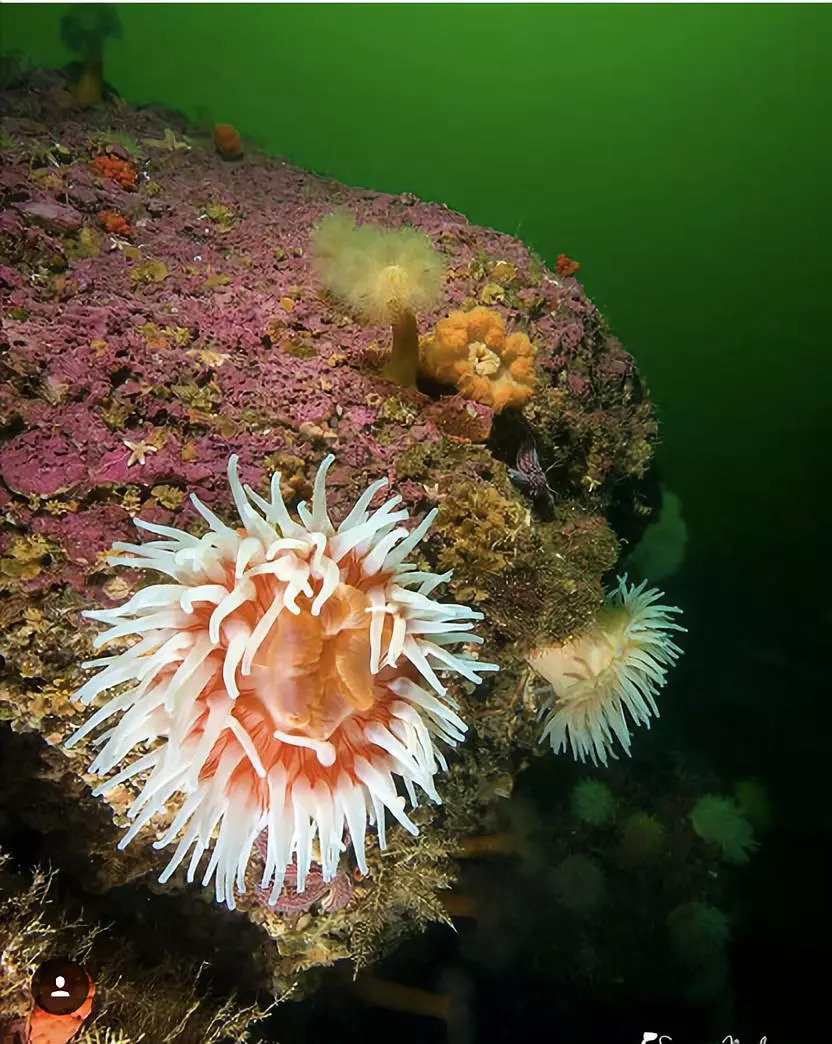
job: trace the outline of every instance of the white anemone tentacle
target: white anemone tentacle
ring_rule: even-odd
[[[293,519],[282,496],[279,473],[271,477],[269,500],[241,482],[237,456],[230,457],[227,477],[241,527],[228,524],[194,495],[191,501],[208,528],[200,538],[177,528],[135,520],[152,538],[141,544],[115,543],[111,564],[153,571],[164,579],[138,591],[121,606],[84,614],[107,627],[94,644],[118,643],[116,650],[85,665],[96,672],[76,694],[83,705],[100,699],[100,707],[66,742],[73,747],[106,722],[109,728],[96,739],[95,773],[108,776],[95,790],[100,795],[124,784],[136,788],[121,846],[125,846],[158,816],[163,830],[155,847],[176,846],[159,880],[166,881],[183,863],[192,882],[205,855],[209,855],[200,880],[213,884],[217,900],[234,908],[253,850],[263,851],[262,887],[275,904],[289,864],[295,861],[297,890],[302,892],[314,860],[327,882],[333,879],[349,843],[359,871],[367,873],[366,835],[374,827],[383,848],[388,814],[410,833],[418,832],[405,807],[416,804],[418,790],[438,804],[436,774],[447,765],[439,744],[455,747],[467,731],[447,682],[454,675],[476,684],[498,665],[478,661],[471,652],[483,640],[470,632],[482,615],[465,606],[436,601],[431,594],[452,575],[424,572],[406,560],[429,530],[435,511],[409,531],[399,495],[370,508],[386,479],[371,483],[338,525],[330,519],[325,480],[335,458],[328,456],[317,470],[310,505],[300,504]],[[365,703],[350,704],[351,692],[336,691],[346,710],[324,734],[307,725],[295,673],[282,667],[261,695],[256,679],[269,670],[275,638],[311,621],[324,642],[356,633],[366,635],[367,660],[360,669],[376,679]],[[628,705],[633,714],[652,693],[635,681]],[[251,717],[251,692],[264,702],[266,718]],[[657,676],[642,663],[643,678],[655,685]],[[310,670],[301,643],[298,662]],[[348,611],[326,609],[333,599]]]

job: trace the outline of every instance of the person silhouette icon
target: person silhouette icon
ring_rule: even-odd
[[[81,965],[68,959],[58,958],[47,961],[38,968],[33,978],[31,990],[37,1009],[54,1016],[66,1016],[78,1013],[90,1003],[94,990],[90,977]]]
[[[36,971],[31,982],[32,1008],[27,1014],[8,1022],[0,1021],[0,1044],[67,1044],[76,1037],[79,1028],[92,1012],[95,986],[84,968],[79,964],[66,958],[57,958],[43,963]]]
[[[59,997],[69,998],[70,994],[64,987],[66,983],[66,978],[62,975],[58,974],[55,978],[55,989],[50,992],[50,996],[54,998]]]

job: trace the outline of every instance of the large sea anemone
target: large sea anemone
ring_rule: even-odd
[[[686,630],[671,619],[680,609],[657,604],[663,592],[647,588],[647,581],[628,587],[626,576],[618,579],[590,629],[565,642],[542,645],[530,652],[528,659],[531,666],[547,683],[542,708],[545,723],[541,739],[548,740],[556,754],[570,748],[575,759],[608,765],[608,757],[617,757],[613,749],[616,738],[626,754],[630,755],[630,717],[635,725],[649,726],[651,717],[660,714],[654,698],[666,681],[667,670],[678,658],[682,651],[671,639],[670,632]]]
[[[409,533],[398,495],[371,511],[368,505],[387,480],[374,481],[336,528],[327,514],[325,479],[334,457],[326,457],[317,472],[311,506],[299,504],[295,522],[282,499],[279,474],[272,477],[270,501],[240,482],[235,455],[230,458],[227,476],[242,528],[229,527],[193,495],[192,501],[210,529],[202,536],[136,519],[136,525],[160,538],[141,544],[114,544],[111,563],[162,573],[168,581],[143,588],[120,607],[85,614],[110,628],[96,638],[96,647],[135,636],[134,644],[86,665],[100,670],[76,694],[84,705],[107,692],[106,701],[68,741],[69,747],[114,718],[118,721],[102,734],[91,772],[102,775],[119,770],[95,790],[100,795],[137,776],[145,780],[127,815],[134,821],[118,845],[124,848],[158,812],[174,813],[156,848],[178,843],[159,881],[166,881],[191,852],[186,877],[192,882],[203,854],[214,845],[201,881],[214,880],[217,900],[235,907],[235,893],[246,889],[245,875],[254,843],[266,831],[266,857],[262,885],[276,904],[287,868],[293,861],[300,892],[314,859],[331,881],[349,838],[358,868],[366,874],[365,833],[374,824],[384,848],[386,810],[414,835],[396,779],[415,806],[417,788],[439,803],[433,776],[446,763],[435,741],[456,745],[466,728],[440,675],[451,672],[479,684],[481,672],[498,669],[454,647],[482,641],[469,631],[481,615],[464,606],[435,601],[430,594],[451,576],[421,572],[405,560],[430,528],[434,511]]]

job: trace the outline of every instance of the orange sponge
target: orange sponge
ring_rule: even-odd
[[[112,234],[128,240],[132,234],[132,229],[128,221],[120,213],[107,210],[101,210],[98,215],[99,219],[107,231]]]
[[[535,350],[525,333],[517,332],[507,335],[502,317],[494,311],[481,306],[467,312],[456,311],[437,323],[433,335],[424,340],[420,348],[420,370],[424,375],[444,384],[455,385],[463,396],[492,407],[496,414],[510,406],[522,406],[532,395],[536,382],[533,366]]]
[[[224,159],[231,160],[241,158],[243,151],[243,146],[241,136],[235,127],[230,124],[216,124],[213,131],[213,140],[218,151]]]
[[[130,162],[114,155],[102,154],[93,158],[90,163],[91,172],[99,177],[113,180],[125,190],[135,189],[137,184],[137,174]]]

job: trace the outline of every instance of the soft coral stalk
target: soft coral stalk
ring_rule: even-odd
[[[409,228],[389,229],[368,225],[357,226],[350,216],[336,213],[329,215],[318,224],[313,232],[316,271],[330,292],[348,303],[366,322],[391,323],[393,330],[392,352],[383,374],[390,380],[405,387],[415,386],[419,362],[419,346],[416,312],[430,308],[435,302],[440,288],[443,264],[441,258],[425,235]]]

